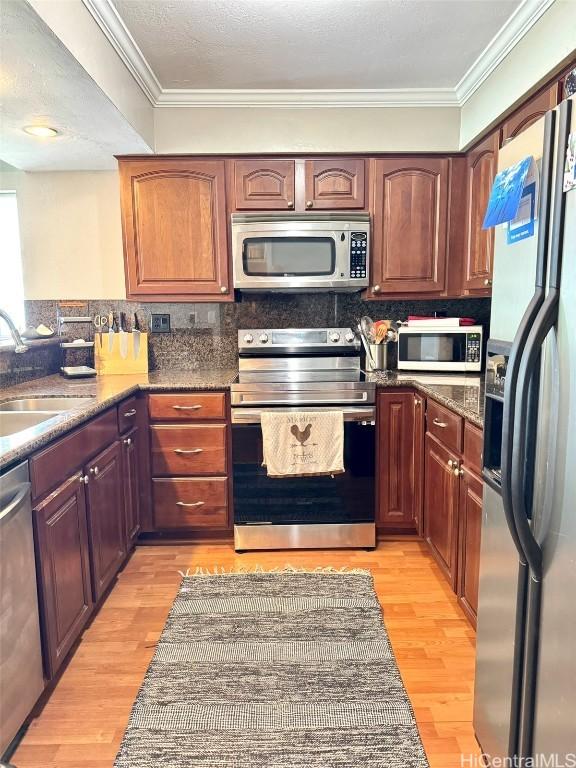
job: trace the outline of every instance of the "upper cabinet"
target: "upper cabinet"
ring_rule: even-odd
[[[225,192],[225,161],[181,158],[119,160],[127,297],[140,300],[213,301],[232,299],[227,248],[227,222]]]
[[[234,197],[234,204],[237,211],[248,210],[293,210],[295,206],[295,161],[290,159],[284,160],[249,160],[235,160],[230,163],[232,171],[231,186]]]
[[[476,295],[491,295],[494,239],[494,229],[481,229],[493,181],[496,174],[499,143],[499,130],[487,137],[466,155],[466,207],[463,286],[464,292]]]
[[[364,209],[366,205],[366,185],[365,160],[361,158],[336,157],[317,159],[241,159],[229,161],[229,187],[232,195],[231,210],[240,211],[291,211],[353,209]]]
[[[558,81],[532,98],[525,103],[502,124],[502,144],[509,140],[514,138],[544,115],[548,111],[556,107],[558,103],[559,87]]]
[[[376,159],[373,164],[373,225],[371,286],[368,297],[377,299],[387,296],[440,294],[445,290],[449,172],[449,160],[445,158],[407,156],[387,159]]]

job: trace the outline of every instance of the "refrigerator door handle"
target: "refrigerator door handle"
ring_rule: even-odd
[[[502,482],[501,491],[503,506],[508,527],[522,565],[527,565],[526,553],[517,529],[513,507],[512,478],[512,469],[515,441],[515,415],[520,366],[529,334],[545,297],[546,263],[549,241],[549,231],[554,144],[555,112],[551,111],[545,117],[544,143],[542,162],[539,214],[539,226],[535,291],[519,325],[511,350],[507,368],[504,401],[502,431],[501,472]]]
[[[535,470],[526,455],[531,382],[538,373],[541,356],[541,348],[546,338],[557,322],[558,314],[563,243],[562,236],[564,224],[565,196],[563,189],[564,165],[569,131],[571,101],[563,101],[559,108],[559,122],[555,176],[555,193],[551,240],[549,291],[529,332],[524,352],[521,358],[518,372],[519,386],[515,402],[511,473],[512,508],[516,530],[531,572],[531,578],[538,583],[542,578],[542,550],[530,525],[528,505],[525,491],[527,473]]]

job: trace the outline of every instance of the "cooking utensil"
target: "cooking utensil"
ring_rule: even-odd
[[[114,331],[115,333],[114,324],[115,320],[114,319],[114,314],[111,310],[108,315],[108,348],[110,353],[113,349],[114,341]]]
[[[120,353],[122,358],[125,359],[128,353],[128,342],[126,330],[126,316],[124,312],[120,312],[120,323],[119,327],[120,339]]]
[[[382,343],[387,337],[388,332],[390,329],[390,320],[384,320],[382,321],[378,321],[375,325],[375,342],[378,344]]]
[[[141,333],[140,328],[140,324],[138,318],[137,313],[133,313],[133,328],[132,332],[133,340],[133,354],[135,359],[139,357],[140,341],[140,335]]]
[[[361,332],[364,336],[366,341],[369,343],[374,343],[375,339],[374,332],[374,323],[372,319],[368,316],[363,316],[360,321]]]

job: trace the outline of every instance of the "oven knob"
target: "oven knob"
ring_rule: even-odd
[[[254,338],[252,334],[246,334],[245,336],[244,334],[243,341],[248,344],[249,344],[253,342]]]
[[[355,340],[355,336],[352,332],[348,332],[345,336],[345,340],[347,343],[351,343]]]
[[[340,334],[336,332],[332,332],[331,334],[330,332],[330,340],[331,342],[336,343],[340,340]]]
[[[268,342],[269,338],[267,334],[261,334],[259,338],[260,343],[264,344]]]

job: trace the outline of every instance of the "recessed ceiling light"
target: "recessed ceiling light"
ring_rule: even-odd
[[[58,131],[52,127],[40,125],[31,125],[23,128],[24,131],[29,134],[38,137],[47,138],[54,137],[58,135]]]

